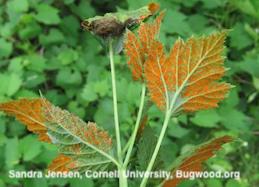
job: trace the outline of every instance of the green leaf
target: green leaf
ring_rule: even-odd
[[[259,9],[259,4],[257,2],[259,1],[249,0],[234,0],[230,1],[231,4],[239,9],[244,13],[252,16],[258,19],[259,18],[258,7]]]
[[[197,33],[201,33],[205,31],[203,30],[207,27],[208,23],[208,20],[205,18],[207,17],[205,17],[200,14],[196,14],[194,15],[193,15],[189,17],[188,18],[187,23],[188,21],[188,25],[191,25],[191,29],[195,32]]]
[[[43,187],[47,187],[49,186],[47,182],[47,179],[43,178],[30,178],[28,181],[28,179],[26,180],[25,178],[24,183],[24,187],[39,187],[37,186]]]
[[[57,29],[50,29],[49,33],[47,35],[43,34],[41,34],[39,38],[40,44],[43,44],[41,45],[47,46],[53,44],[58,44],[64,42],[65,38],[63,34]]]
[[[42,23],[49,25],[56,24],[60,23],[60,18],[58,14],[58,9],[55,8],[47,4],[40,4],[36,7],[37,11],[37,14],[35,16],[36,20]]]
[[[71,179],[70,181],[70,185],[74,187],[80,187],[85,186],[90,187],[94,187],[94,183],[93,180],[92,180],[88,178],[84,178],[79,180],[77,179]]]
[[[3,180],[1,178],[0,180],[0,187],[6,187],[6,186]]]
[[[98,97],[97,93],[93,91],[94,89],[94,84],[95,83],[91,82],[90,83],[85,85],[81,94],[81,98],[82,97],[84,101],[89,102],[95,101]]]
[[[21,74],[23,69],[22,58],[20,57],[14,57],[16,58],[11,59],[8,67],[8,71],[12,73]]]
[[[26,57],[28,58],[25,58],[28,62],[27,68],[30,70],[32,70],[36,72],[43,72],[44,68],[45,70],[46,64],[46,58],[45,60],[44,56],[37,54],[32,54],[28,56]]]
[[[259,71],[257,71],[259,68],[259,57],[258,53],[254,55],[248,55],[244,56],[244,60],[240,63],[237,66],[242,70],[258,78],[259,78]]]
[[[12,52],[13,48],[13,47],[12,43],[5,40],[1,38],[0,39],[0,59],[4,57],[9,57]]]
[[[168,127],[168,133],[169,135],[177,138],[181,138],[188,134],[188,133],[191,131],[186,128],[183,128],[182,126],[177,123],[175,124],[173,124]]]
[[[137,165],[139,170],[145,170],[150,160],[156,145],[157,139],[153,130],[148,126],[146,126],[137,146]],[[161,161],[159,160],[161,159],[157,158],[153,169],[157,167],[159,166],[157,164]]]
[[[73,13],[77,15],[82,19],[83,19],[94,16],[95,14],[95,9],[90,5],[90,1],[79,1],[81,2],[77,5],[73,3],[70,7]]]
[[[207,187],[208,186],[219,187],[223,187],[221,180],[217,179],[207,179],[206,182]]]
[[[249,118],[242,112],[238,110],[232,108],[226,107],[222,107],[219,109],[219,113],[221,117],[221,121],[224,126],[228,129],[235,131],[248,131],[250,127],[251,123],[249,122]]]
[[[70,48],[66,48],[62,50],[61,53],[60,52],[57,58],[63,65],[67,65],[72,63],[78,60],[79,57],[77,51],[74,50]]]
[[[255,77],[253,77],[253,82],[254,86],[257,90],[258,92],[259,90],[259,78]]]
[[[207,111],[203,111],[197,112],[193,118],[191,118],[191,120],[194,124],[198,126],[210,128],[215,127],[217,127],[217,123],[219,122],[221,118],[217,112],[215,111],[217,110],[205,110]]]
[[[70,101],[68,105],[68,110],[75,114],[81,118],[84,118],[85,114],[85,109],[82,107],[80,107],[78,102],[74,101]]]
[[[6,141],[6,139],[7,139],[5,135],[3,134],[0,134],[0,147],[4,145]],[[1,130],[0,128],[0,132],[2,133]],[[1,129],[1,125],[0,127]]]
[[[102,81],[95,82],[93,87],[94,89],[93,91],[98,94],[102,97],[105,97],[103,96],[108,95],[109,92],[110,94],[109,90],[110,92],[110,87],[108,82],[106,81],[108,80],[100,80]]]
[[[24,161],[29,161],[33,160],[36,156],[40,154],[42,149],[41,147],[41,143],[38,141],[36,137],[31,135],[27,135],[22,139],[20,140],[19,147],[21,153]]]
[[[13,22],[8,22],[3,25],[1,25],[0,29],[0,33],[3,37],[4,38],[8,39],[9,38],[14,34],[14,30],[15,26]]]
[[[6,91],[7,96],[11,96],[15,94],[19,89],[22,84],[22,81],[20,77],[16,74],[11,74],[8,78],[7,86]]]
[[[229,33],[230,37],[231,43],[230,43],[232,47],[237,48],[239,50],[240,50],[249,46],[253,44],[253,40],[252,39],[245,30],[244,25],[240,23],[237,23],[233,29],[233,31]]]
[[[104,99],[100,100],[98,105],[97,110],[94,114],[94,119],[98,124],[102,124],[102,126],[106,129],[111,131],[112,133],[114,130],[114,123],[113,110],[111,110],[111,106],[113,106],[112,100],[110,99]]]
[[[22,12],[26,12],[28,10],[29,6],[28,1],[26,0],[12,0],[8,1],[7,5],[8,11],[12,11],[18,13]]]
[[[6,141],[5,152],[5,161],[6,167],[10,169],[14,167],[15,165],[19,163],[20,156],[19,147],[19,143],[17,138],[11,138]]]
[[[71,15],[70,15],[68,16],[67,16],[63,18],[61,23],[60,26],[63,32],[67,34],[67,35],[71,35],[76,36],[78,33],[79,27],[80,29],[80,24],[78,20],[75,16]]]
[[[170,9],[172,10],[168,10],[164,19],[164,21],[162,26],[162,30],[167,33],[171,33],[174,34],[176,33],[180,35],[185,36],[189,33],[190,33],[191,29],[187,22],[187,17],[182,13],[180,11],[174,10]]]
[[[24,86],[26,86],[28,88],[33,88],[45,82],[46,80],[46,76],[44,74],[40,74],[36,72],[28,71],[27,71],[24,73],[26,78],[25,77]]]
[[[231,179],[227,181],[226,186],[227,187],[242,187],[242,186],[237,180]]]
[[[19,37],[23,40],[30,39],[35,37],[39,35],[42,31],[42,30],[39,24],[35,21],[30,21],[25,27],[20,29],[18,35],[19,33]]]
[[[65,69],[61,69],[58,73],[58,74],[56,78],[56,84],[61,86],[65,88],[68,87],[73,86],[80,85],[82,81],[82,77],[79,71],[74,69],[64,68]]]
[[[150,1],[148,0],[137,1],[127,0],[127,2],[130,10],[131,9],[136,9],[140,7],[144,6],[150,3]]]
[[[228,1],[224,0],[209,0],[211,1],[202,0],[203,4],[204,7],[208,9],[213,9],[219,7],[223,7],[226,3]]]

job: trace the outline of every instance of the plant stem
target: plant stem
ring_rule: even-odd
[[[132,134],[129,141],[130,141],[128,150],[123,164],[124,167],[127,167],[133,148],[137,134],[139,127],[141,119],[144,106],[145,96],[146,92],[146,88],[145,84],[142,84],[142,88],[141,97],[139,108],[138,114],[135,126]]]
[[[112,39],[110,39],[109,44],[109,52],[110,62],[111,72],[112,84],[113,102],[114,115],[115,131],[116,135],[117,149],[117,154],[119,162],[122,162],[121,153],[121,148],[120,131],[119,127],[118,110],[117,100],[116,83],[115,69],[114,62],[114,56],[113,52]]]
[[[130,142],[132,135],[131,136],[129,140],[128,140],[126,144],[122,150],[122,155],[124,155],[127,151],[129,147],[131,142]]]
[[[151,170],[153,166],[158,153],[163,139],[169,122],[170,120],[171,115],[171,111],[169,109],[166,113],[164,122],[162,128],[162,129],[159,136],[155,149],[153,153],[150,161],[146,170],[146,171],[148,174]],[[148,178],[143,177],[142,182],[141,181],[140,187],[145,187],[147,182]]]
[[[119,187],[127,187],[128,186],[126,173],[126,169],[123,167],[118,169],[119,175]]]
[[[115,66],[114,63],[114,55],[112,43],[112,39],[110,39],[109,42],[109,54],[111,71],[112,85],[113,103],[114,115],[115,131],[117,146],[117,154],[119,165],[116,166],[118,166],[119,180],[119,186],[122,187],[126,187],[128,186],[127,182],[126,169],[123,167],[122,152],[121,144],[120,133],[119,125],[118,110],[117,98],[116,85]]]

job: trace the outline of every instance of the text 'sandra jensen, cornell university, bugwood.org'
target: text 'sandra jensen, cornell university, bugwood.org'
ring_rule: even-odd
[[[161,171],[153,171],[149,172],[141,171],[126,171],[126,176],[129,178],[144,178],[163,179],[170,180],[168,179],[179,178],[187,178],[191,180],[198,178],[229,178],[240,179],[240,172],[238,171],[223,172],[219,171],[216,172],[212,171],[200,171],[192,172],[177,170],[175,176],[170,173],[172,172],[165,171],[159,170]],[[89,170],[82,174],[81,173],[76,171],[74,172],[70,171],[66,172],[56,172],[50,171],[46,172],[38,171],[20,171],[10,170],[9,173],[9,177],[12,178],[77,178],[81,179],[85,177],[88,178],[119,178],[119,174],[117,170],[111,171],[93,171]]]

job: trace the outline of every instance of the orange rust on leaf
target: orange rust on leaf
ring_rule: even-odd
[[[151,13],[154,14],[160,9],[160,5],[156,3],[150,3],[149,5],[148,3],[148,8]]]
[[[230,84],[224,83],[219,83],[218,80],[222,78],[225,72],[225,69],[223,65],[224,61],[222,54],[224,47],[224,43],[226,36],[226,32],[219,32],[206,37],[196,38],[193,37],[185,42],[179,38],[174,45],[168,56],[167,56],[163,50],[163,45],[157,41],[153,41],[150,45],[149,53],[145,67],[145,77],[152,101],[162,110],[165,110],[166,105],[170,103],[177,92],[176,98],[178,105],[175,110],[179,111],[182,110],[186,112],[192,112],[203,109],[215,108],[222,99],[224,99],[227,93],[231,87]]]
[[[229,136],[222,136],[224,137],[220,137],[213,140],[207,144],[203,145],[192,153],[192,155],[183,160],[177,167],[172,170],[172,173],[174,178],[171,180],[164,181],[163,186],[164,187],[175,187],[182,181],[186,179],[187,178],[179,178],[175,177],[175,172],[176,170],[180,170],[184,172],[198,171],[202,171],[202,166],[203,162],[215,155],[215,152],[222,148],[222,145],[229,142],[233,141],[233,137]]]
[[[107,150],[111,148],[112,144],[112,141],[108,133],[102,129],[98,128],[97,127],[95,123],[89,122],[88,122],[87,126],[83,129],[84,139],[91,144],[92,144],[98,147],[103,150]]]
[[[128,61],[128,65],[131,71],[132,71],[132,75],[134,80],[139,80],[143,81],[144,63],[145,65],[150,48],[150,44],[152,44],[152,41],[156,40],[159,33],[161,22],[164,16],[165,12],[164,11],[159,14],[159,16],[151,23],[141,23],[141,24],[138,31],[138,36],[133,33],[134,32],[128,31],[126,34],[126,38],[124,48],[125,48],[125,52],[129,59]]]
[[[48,102],[43,99],[31,99],[33,100],[26,99],[22,99],[17,101],[12,101],[5,103],[1,103],[0,106],[0,111],[6,112],[9,115],[14,116],[22,123],[26,126],[28,130],[33,132],[39,135],[39,138],[41,141],[50,142],[50,140],[46,133],[47,129],[44,125],[46,119],[45,118],[42,112],[44,105],[49,104]]]
[[[73,163],[71,158],[62,154],[61,154],[57,156],[51,163],[48,168],[49,171],[63,171],[61,172],[70,171],[74,167],[72,163]]]

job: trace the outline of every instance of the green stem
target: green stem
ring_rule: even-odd
[[[124,162],[123,166],[126,167],[127,167],[133,148],[137,134],[139,127],[141,119],[144,106],[145,97],[146,91],[146,87],[144,83],[142,86],[142,89],[141,98],[140,102],[138,114],[135,126],[132,134],[129,141],[130,141],[129,146]]]
[[[118,169],[119,175],[119,187],[127,187],[128,186],[126,173],[126,169],[123,167]]]
[[[146,171],[148,174],[151,170],[155,162],[155,160],[159,151],[160,147],[166,131],[168,124],[170,120],[171,115],[171,111],[169,109],[166,113],[164,122],[162,128],[162,129],[159,136],[155,149],[153,153],[150,161],[146,170]],[[148,178],[143,177],[142,182],[141,181],[140,187],[145,187],[147,182]]]
[[[116,79],[115,72],[114,59],[114,55],[112,43],[112,39],[110,39],[109,44],[109,53],[111,72],[112,84],[113,102],[114,115],[115,131],[117,146],[117,154],[119,165],[116,166],[118,166],[119,180],[119,186],[122,187],[126,187],[128,186],[127,182],[126,169],[121,165],[123,165],[122,154],[121,142],[120,135],[119,123],[118,112],[117,96],[116,87]]]
[[[130,141],[132,137],[132,134],[129,140],[128,140],[126,144],[122,150],[122,155],[124,155],[127,151],[130,145],[131,141]]]
[[[113,102],[114,115],[115,131],[116,135],[117,149],[117,154],[119,162],[122,162],[121,153],[121,148],[120,131],[119,127],[118,110],[117,100],[116,83],[115,69],[114,62],[114,56],[112,43],[112,39],[110,39],[109,44],[109,52],[110,62],[111,72],[112,84]]]

